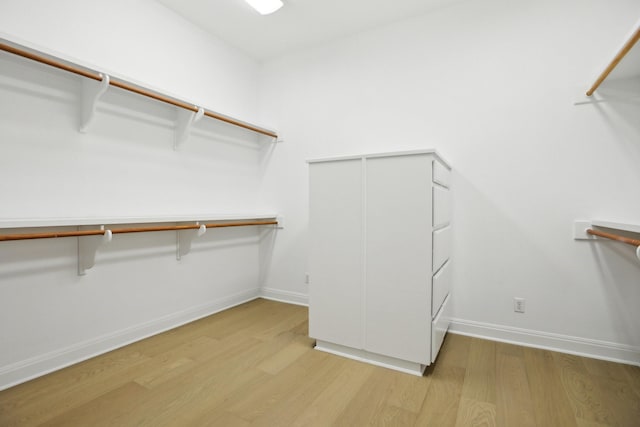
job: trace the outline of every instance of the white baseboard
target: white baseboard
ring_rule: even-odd
[[[308,306],[308,295],[303,293],[287,291],[270,288],[262,288],[260,292],[260,297],[265,299],[283,302],[291,304],[299,305],[304,306]]]
[[[203,305],[194,307],[178,312],[138,325],[85,341],[54,351],[6,366],[0,368],[0,390],[2,390],[99,355],[191,322],[218,312],[260,297],[260,292],[257,288],[225,297]]]
[[[640,348],[603,341],[587,339],[563,335],[530,330],[452,318],[449,329],[451,333],[470,336],[479,338],[560,352],[598,359],[640,366]]]
[[[362,350],[328,342],[320,340],[316,340],[315,349],[336,355],[382,367],[406,373],[417,376],[423,376],[426,366],[416,362],[411,362]]]

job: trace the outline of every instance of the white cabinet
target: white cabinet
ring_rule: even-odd
[[[380,154],[316,160],[310,161],[310,250],[309,333],[316,341],[316,348],[404,371],[421,375],[425,367],[434,361],[449,324],[449,291],[451,286],[450,233],[451,205],[449,192],[450,168],[433,150],[426,151]]]

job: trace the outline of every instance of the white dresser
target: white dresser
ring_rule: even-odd
[[[434,150],[425,150],[323,159],[309,161],[310,183],[309,335],[315,339],[317,349],[419,375],[435,360],[449,325],[451,276],[451,230],[450,167]]]

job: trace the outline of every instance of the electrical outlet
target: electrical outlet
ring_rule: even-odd
[[[514,312],[520,313],[524,313],[525,311],[525,300],[524,298],[514,297]]]

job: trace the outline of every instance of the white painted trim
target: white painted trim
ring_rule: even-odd
[[[231,295],[203,305],[189,308],[151,321],[98,337],[38,356],[11,364],[0,368],[0,391],[5,389],[116,349],[166,331],[250,301],[259,298],[259,289],[256,288]]]
[[[407,361],[366,351],[324,341],[317,340],[314,348],[321,351],[359,361],[417,376],[423,376],[426,366],[419,363]]]
[[[270,288],[261,288],[259,296],[262,298],[270,300],[308,307],[308,295],[303,293],[288,291],[281,290]]]
[[[595,340],[512,327],[458,319],[452,319],[449,329],[451,333],[508,343],[554,351],[592,358],[640,366],[640,347],[629,346],[605,341]]]

